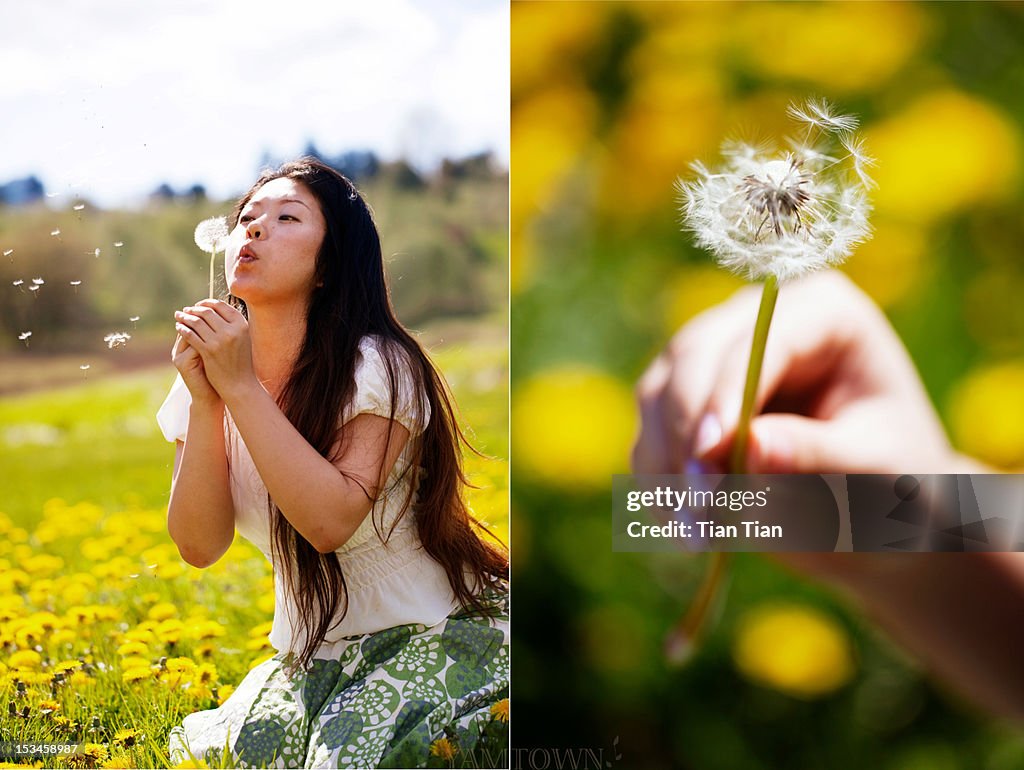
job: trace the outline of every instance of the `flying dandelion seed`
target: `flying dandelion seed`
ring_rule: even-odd
[[[57,229],[52,230],[50,234],[51,236],[56,237],[60,240],[61,231],[59,228],[55,228]]]
[[[214,297],[215,279],[215,265],[217,252],[223,250],[229,232],[225,217],[215,217],[201,221],[195,229],[194,238],[196,244],[200,249],[211,254],[209,284],[209,296]]]
[[[30,292],[38,292],[40,288],[40,285],[36,284],[28,287]]]
[[[131,335],[124,332],[117,332],[106,335],[103,341],[107,343],[108,349],[112,349],[125,346],[131,338]]]
[[[40,277],[32,279],[32,283],[40,286],[45,284],[45,280]]]
[[[91,253],[94,257],[99,258],[101,254],[101,249],[97,247]]]
[[[6,249],[8,250],[4,250],[3,255],[4,257],[8,257],[13,264],[13,260],[12,256],[14,252],[14,249]]]
[[[78,287],[82,284],[82,280],[75,280],[69,282],[72,287],[74,287],[75,292],[77,295]]]
[[[12,285],[19,288],[23,286],[24,285],[24,281],[23,279],[19,279],[12,282]],[[22,292],[25,289],[21,289]]]
[[[32,335],[32,331],[27,331],[19,334],[18,339],[25,343],[26,348],[30,347],[29,346],[29,340]]]
[[[83,376],[87,379],[88,375],[88,372],[92,366],[88,364],[79,365],[79,369],[83,372]]]
[[[113,246],[118,249],[118,255],[120,258],[121,254],[121,249],[124,245],[124,242],[121,241],[117,241],[113,243]]]
[[[140,316],[133,316],[129,318],[129,320],[132,324],[133,329],[137,328],[137,323],[140,319]]]
[[[85,209],[85,204],[77,204],[73,206],[73,210],[76,211],[81,211]]]

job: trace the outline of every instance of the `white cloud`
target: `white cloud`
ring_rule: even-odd
[[[140,197],[164,180],[176,185],[204,182],[215,194],[232,194],[249,183],[262,152],[291,156],[311,140],[327,153],[367,147],[389,158],[408,150],[418,161],[488,148],[508,162],[508,8],[502,0],[468,4],[435,0],[382,0],[372,3],[260,0],[207,3],[196,0],[155,5],[126,0],[83,3],[66,0],[43,3],[6,4],[0,22],[9,35],[0,54],[0,69],[17,75],[0,80],[0,114],[5,115],[5,151],[0,158],[0,181],[29,173],[40,174],[51,191],[80,193],[108,204]]]

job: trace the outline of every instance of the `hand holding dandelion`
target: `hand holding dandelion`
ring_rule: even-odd
[[[764,280],[761,306],[756,324],[742,405],[729,470],[734,473],[744,473],[747,443],[767,337],[780,283],[842,261],[870,234],[867,216],[870,207],[867,194],[872,182],[865,170],[872,162],[853,133],[858,121],[851,116],[838,115],[825,100],[810,100],[805,106],[791,105],[788,114],[804,127],[804,137],[790,141],[791,148],[774,154],[743,143],[727,143],[723,148],[724,166],[712,172],[698,162],[693,166],[699,177],[694,181],[679,182],[684,225],[695,234],[697,244],[710,251],[723,266],[752,280]]]
[[[225,217],[215,217],[201,221],[197,226],[194,235],[195,242],[199,248],[211,254],[210,265],[209,290],[209,297],[213,299],[215,288],[215,265],[217,252],[222,250],[229,233]]]
[[[780,283],[843,261],[870,234],[868,191],[873,184],[865,169],[873,162],[864,152],[863,143],[854,135],[857,119],[837,114],[825,100],[810,100],[803,106],[791,105],[788,115],[803,126],[803,136],[789,142],[789,149],[773,152],[744,143],[730,142],[723,146],[723,165],[715,171],[695,162],[696,180],[679,182],[684,226],[694,234],[697,244],[711,252],[723,267],[764,283],[748,361],[746,380],[728,470],[732,473],[747,472],[747,448],[767,341]],[[702,631],[726,571],[727,554],[712,553],[708,573],[688,612],[666,642],[669,659],[685,660]]]

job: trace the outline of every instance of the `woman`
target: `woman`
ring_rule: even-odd
[[[315,160],[301,160],[262,175],[234,210],[225,254],[229,302],[207,299],[175,313],[178,336],[171,355],[180,376],[157,417],[166,436],[178,442],[167,527],[183,558],[199,568],[212,564],[228,549],[236,529],[260,548],[275,567],[276,608],[270,640],[279,653],[253,670],[220,709],[191,715],[171,735],[172,760],[226,750],[242,765],[318,767],[423,765],[442,741],[445,751],[483,749],[482,736],[508,737],[498,720],[508,714],[507,553],[483,539],[463,500],[459,431],[443,379],[395,317],[388,298],[378,234],[368,207],[346,178]]]

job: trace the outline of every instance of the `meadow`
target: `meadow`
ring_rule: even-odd
[[[166,533],[165,518],[173,449],[160,435],[153,417],[175,374],[169,365],[70,386],[0,399],[0,490],[0,742],[79,743],[85,752],[62,760],[45,760],[43,767],[167,767],[167,732],[191,711],[218,706],[250,668],[273,653],[266,639],[273,610],[272,575],[267,561],[252,545],[238,538],[220,562],[203,571],[184,564]],[[469,493],[473,511],[507,542],[507,353],[503,338],[448,341],[433,354],[450,381],[472,441],[484,456],[466,452],[467,469],[476,488]]]
[[[154,416],[173,380],[171,311],[206,294],[207,257],[192,244],[192,230],[201,218],[228,213],[230,203],[196,199],[152,201],[137,210],[109,211],[61,200],[19,209],[0,207],[1,276],[0,339],[0,743],[78,744],[81,751],[69,757],[0,757],[0,766],[93,767],[167,767],[167,734],[187,713],[220,705],[250,669],[273,653],[267,640],[274,603],[270,565],[256,548],[238,537],[222,560],[202,571],[183,563],[166,530],[166,511],[174,451],[159,432]],[[482,172],[457,179],[437,178],[413,185],[381,174],[363,186],[382,233],[395,306],[449,381],[471,449],[464,452],[472,511],[507,544],[508,534],[507,176]],[[132,334],[126,346],[111,350],[100,340],[114,329]]]

